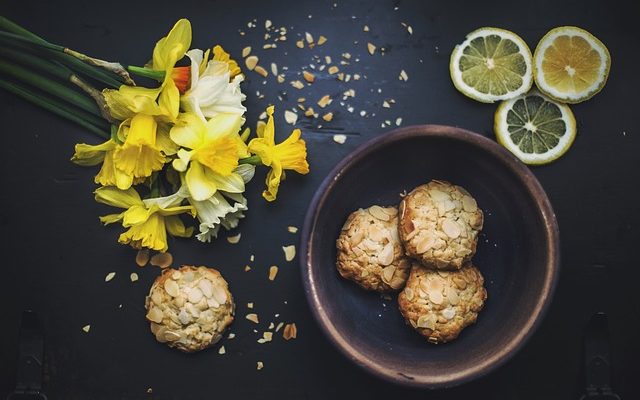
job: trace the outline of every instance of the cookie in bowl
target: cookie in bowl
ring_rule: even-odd
[[[466,190],[449,182],[433,180],[427,184],[418,186],[405,196],[400,205],[399,235],[407,255],[418,260],[425,266],[430,268],[451,270],[458,269],[469,264],[476,250],[477,242],[477,236],[483,226],[483,214],[476,201]]]
[[[487,297],[487,292],[483,285],[484,279],[479,270],[474,266],[467,266],[455,271],[432,270],[418,264],[414,263],[408,280],[404,289],[399,293],[398,300],[399,308],[406,322],[432,343],[445,343],[456,339],[464,328],[476,322],[477,317],[482,308]]]
[[[233,322],[235,306],[226,281],[216,269],[204,267],[182,266],[179,270],[167,269],[155,280],[145,301],[146,317],[150,323],[151,331],[159,342],[188,353],[199,351],[211,346],[220,340],[224,331]]]
[[[337,252],[337,269],[341,276],[354,282],[365,289],[381,292],[397,291],[404,286],[410,270],[410,262],[406,257],[398,235],[398,211],[396,207],[383,207],[375,205],[366,209],[360,209],[350,214],[345,223],[336,242]]]

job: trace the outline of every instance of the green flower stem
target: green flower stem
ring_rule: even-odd
[[[260,165],[262,164],[262,162],[261,158],[257,155],[252,155],[254,156],[247,157],[239,160],[239,164],[243,164]]]
[[[148,68],[133,66],[128,66],[127,68],[129,72],[136,75],[156,80],[156,81],[161,82],[164,80],[165,75],[165,71],[158,71]]]
[[[64,48],[59,46],[55,49],[42,44],[38,41],[11,33],[0,31],[0,44],[13,47],[25,52],[34,53],[38,56],[47,59],[52,59],[63,64],[78,73],[96,80],[112,88],[119,88],[123,83],[115,78],[113,74],[110,74],[98,68],[96,68],[64,52]]]
[[[34,43],[36,43],[70,55],[82,61],[106,70],[116,75],[120,80],[128,85],[135,86],[135,82],[131,78],[126,70],[118,63],[106,61],[88,56],[84,54],[65,47],[53,44],[26,29],[5,17],[0,17],[0,29],[7,31],[30,40]]]
[[[0,87],[22,98],[31,102],[36,105],[62,117],[67,119],[104,138],[109,139],[109,134],[102,128],[94,125],[84,118],[89,115],[80,110],[70,111],[66,105],[58,100],[43,97],[36,94],[25,87],[12,83],[0,78]]]
[[[19,66],[0,59],[0,72],[1,72],[59,98],[88,112],[100,117],[102,116],[98,107],[92,100],[77,92],[69,88],[43,76],[29,71]]]

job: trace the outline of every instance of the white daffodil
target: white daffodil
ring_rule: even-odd
[[[215,55],[213,59],[207,62],[208,52],[204,54],[202,50],[194,49],[185,53],[191,60],[191,80],[189,88],[180,98],[181,107],[186,111],[194,113],[204,120],[211,118],[220,113],[235,114],[243,115],[247,110],[242,104],[246,97],[241,91],[240,84],[244,78],[242,74],[232,75],[229,62],[220,60],[219,54]],[[215,48],[213,53],[217,53]]]

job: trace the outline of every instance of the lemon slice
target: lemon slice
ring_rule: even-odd
[[[532,55],[527,45],[519,36],[512,32],[497,28],[485,27],[474,31],[468,34],[465,41],[454,48],[450,61],[450,72],[453,83],[458,90],[467,96],[481,102],[490,103],[515,97],[525,93],[531,88],[533,81]]]
[[[604,86],[608,77],[611,62],[609,51],[603,43],[587,31],[576,27],[566,26],[556,28],[547,33],[539,42],[535,51],[534,76],[536,84],[541,91],[555,100],[568,103],[579,103],[592,97],[600,91]]]
[[[526,164],[535,165],[545,164],[554,161],[565,153],[574,141],[576,134],[576,122],[573,114],[567,105],[557,103],[538,92],[534,91],[528,94],[502,102],[495,113],[494,128],[497,140],[517,157]]]

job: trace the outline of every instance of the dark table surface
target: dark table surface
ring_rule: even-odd
[[[637,126],[637,97],[640,92],[637,10],[632,2],[592,1],[429,2],[407,1],[221,2],[217,1],[141,2],[57,2],[3,0],[0,13],[57,43],[104,58],[141,65],[149,58],[154,44],[180,16],[192,20],[195,47],[205,48],[219,42],[239,59],[242,48],[250,44],[265,65],[289,66],[288,81],[317,54],[338,60],[344,51],[361,58],[348,69],[368,78],[347,83],[324,78],[301,92],[251,73],[243,86],[251,126],[267,104],[275,103],[280,113],[277,123],[280,137],[291,130],[282,117],[285,107],[294,107],[297,97],[317,98],[355,88],[353,115],[334,101],[335,119],[321,128],[299,121],[308,144],[311,173],[303,178],[291,173],[276,202],[268,205],[261,197],[263,173],[248,187],[249,217],[241,223],[242,240],[235,246],[222,239],[208,245],[191,240],[172,240],[169,245],[177,263],[216,266],[230,282],[238,305],[238,317],[231,330],[237,338],[224,341],[227,353],[219,356],[217,348],[188,356],[158,344],[149,333],[143,304],[149,285],[160,271],[155,267],[137,268],[132,249],[116,244],[119,228],[102,227],[96,218],[109,210],[93,201],[93,169],[82,169],[69,162],[75,142],[98,142],[81,129],[4,93],[0,93],[0,111],[4,152],[0,160],[3,189],[0,193],[0,241],[5,259],[1,277],[0,303],[4,312],[0,332],[0,397],[12,390],[15,381],[19,319],[23,309],[34,309],[42,318],[46,334],[45,392],[53,399],[134,399],[275,398],[397,398],[470,399],[577,399],[582,391],[582,336],[589,317],[599,309],[608,313],[611,335],[612,385],[624,399],[637,398],[640,304],[638,297],[639,224],[640,136]],[[592,100],[572,107],[578,122],[578,136],[571,150],[555,164],[532,168],[553,202],[561,230],[562,271],[555,297],[544,322],[523,349],[505,365],[480,380],[453,389],[425,392],[402,388],[380,381],[351,364],[327,341],[312,318],[302,288],[298,264],[284,262],[281,245],[297,243],[298,238],[285,230],[288,225],[300,226],[311,195],[332,166],[362,142],[391,129],[380,124],[402,116],[404,125],[427,123],[457,125],[491,137],[495,105],[479,104],[458,93],[449,81],[449,52],[468,32],[482,26],[497,26],[519,33],[532,49],[547,30],[559,25],[576,25],[591,31],[608,46],[613,59],[608,86]],[[253,324],[244,319],[250,301],[263,319],[297,323],[298,340],[258,344]],[[288,41],[271,50],[262,50],[265,18],[288,28]],[[297,50],[295,43],[306,31],[329,38],[326,44],[313,50]],[[367,41],[387,49],[385,56],[366,54]],[[281,266],[275,283],[265,279],[269,265]],[[332,133],[346,133],[349,139],[343,146],[331,141]],[[242,272],[252,253],[256,256],[252,272]],[[390,110],[380,106],[387,97],[397,100]],[[397,80],[401,68],[409,74],[408,82]],[[141,280],[132,284],[127,276],[138,271]],[[118,272],[114,281],[104,283],[106,273]],[[264,361],[264,370],[256,371],[256,361]],[[410,36],[401,22],[414,28]],[[80,330],[91,323],[90,334]],[[256,28],[246,27],[255,18]]]

